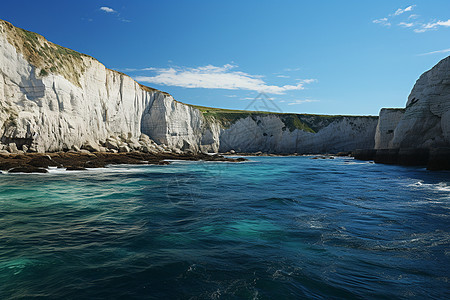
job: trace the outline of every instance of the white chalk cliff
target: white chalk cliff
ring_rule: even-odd
[[[54,44],[37,34],[12,26],[9,22],[0,21],[0,150],[13,152],[18,150],[44,152],[83,148],[93,151],[194,151],[213,152],[234,150],[244,152],[261,151],[275,153],[314,153],[350,151],[356,148],[373,148],[377,117],[296,115],[290,114],[245,113],[235,114],[223,110],[214,114],[174,100],[169,94],[141,85],[127,75],[108,69],[94,58]],[[446,129],[448,139],[448,124]]]
[[[404,114],[404,109],[386,108],[382,108],[379,114],[379,118],[376,130],[375,137],[375,149],[387,149],[392,148],[392,141],[394,137],[394,131],[402,118]]]
[[[415,148],[450,147],[450,56],[438,63],[430,70],[421,75],[415,84],[409,96],[405,109],[400,111],[386,110],[381,110],[376,135],[375,149]]]

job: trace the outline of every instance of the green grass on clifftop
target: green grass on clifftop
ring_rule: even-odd
[[[335,115],[325,115],[305,114],[285,113],[261,111],[234,110],[230,109],[215,108],[193,105],[189,105],[201,111],[204,117],[208,120],[219,122],[223,127],[227,128],[240,119],[244,119],[250,117],[257,121],[258,117],[261,117],[271,115],[277,115],[285,125],[287,130],[293,131],[296,129],[314,133],[327,126],[333,122],[341,120],[344,118],[379,118],[376,116],[357,116]]]

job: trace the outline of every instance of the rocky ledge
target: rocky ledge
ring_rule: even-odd
[[[227,158],[220,155],[196,154],[158,153],[160,154],[138,152],[118,153],[97,152],[93,153],[85,152],[67,151],[69,152],[41,153],[11,154],[0,154],[0,170],[10,173],[47,173],[49,167],[65,168],[67,170],[87,170],[87,168],[101,168],[110,165],[126,164],[143,165],[165,165],[171,163],[166,160],[213,161],[240,162],[247,160],[243,158]]]
[[[352,152],[352,156],[356,159],[361,160],[374,161],[375,163],[392,164],[408,166],[423,166],[430,170],[450,170],[450,148],[401,148],[397,149],[359,149]]]

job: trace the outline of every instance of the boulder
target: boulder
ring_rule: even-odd
[[[121,152],[127,153],[125,152],[130,152],[130,149],[127,145],[123,144],[119,147],[119,152],[123,153]]]
[[[18,153],[18,149],[15,143],[9,143],[8,146],[8,151],[11,153]]]
[[[87,151],[94,152],[100,152],[100,146],[98,144],[91,141],[90,141],[83,144],[82,149],[89,150]]]
[[[16,167],[9,170],[8,169],[8,173],[48,173],[48,170],[42,168],[26,165],[24,166],[18,167]]]
[[[52,159],[49,155],[40,155],[31,159],[27,164],[34,167],[47,168],[50,166],[60,166],[60,164],[59,164]]]
[[[108,138],[105,143],[105,147],[109,149],[119,150],[119,148],[117,140],[111,139],[113,138]]]

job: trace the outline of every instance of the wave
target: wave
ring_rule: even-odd
[[[435,183],[435,184],[424,183],[423,180],[419,180],[414,183],[406,185],[409,187],[425,189],[442,192],[450,192],[450,186],[448,183],[444,182]]]

